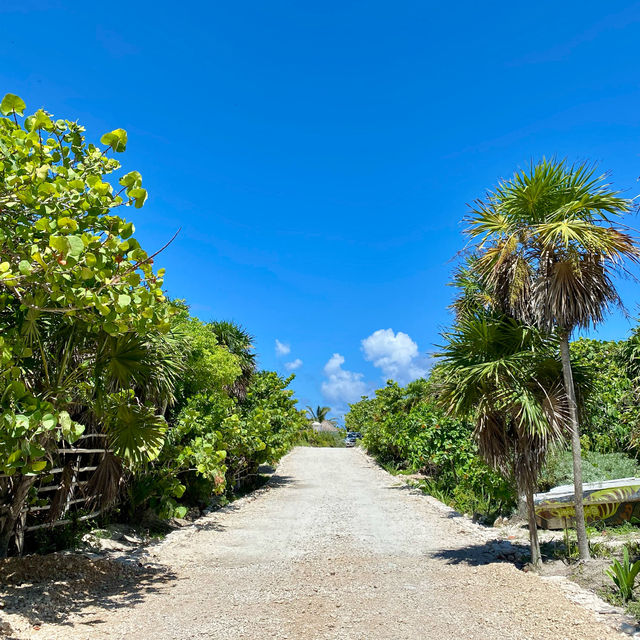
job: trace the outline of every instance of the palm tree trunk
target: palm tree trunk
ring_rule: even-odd
[[[571,428],[571,438],[573,461],[575,519],[578,547],[580,559],[586,560],[590,558],[588,542],[586,531],[583,500],[581,446],[577,406],[571,365],[569,341],[569,332],[563,329],[560,333],[560,349],[566,394],[568,399]]]
[[[541,554],[538,535],[533,496],[533,488],[529,485],[526,489],[526,497],[527,513],[531,553],[531,563],[535,568],[539,568],[542,564]]]

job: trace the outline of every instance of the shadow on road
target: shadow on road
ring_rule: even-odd
[[[17,557],[0,560],[0,599],[3,604],[3,612],[21,614],[33,625],[44,623],[66,624],[70,615],[84,611],[93,606],[97,611],[83,618],[82,624],[96,626],[103,623],[99,611],[132,607],[145,599],[148,595],[169,589],[176,578],[175,573],[165,567],[139,564],[134,554],[120,561],[105,557],[89,557],[85,555],[72,553],[59,553],[42,556]],[[239,500],[226,506],[207,517],[200,518],[188,525],[200,531],[224,531],[226,527],[215,520],[216,513],[239,511],[244,507]],[[262,486],[244,495],[254,500],[269,491],[296,484],[295,478],[275,473]],[[162,540],[146,546],[147,551],[151,551],[156,544],[166,544]]]
[[[265,486],[264,489],[268,491],[269,489],[281,487],[289,485],[293,485],[297,483],[297,480],[292,476],[280,475],[276,473],[269,480]]]
[[[79,612],[90,606],[96,606],[106,610],[132,606],[144,599],[148,594],[161,591],[176,576],[165,568],[131,565],[106,558],[95,559],[75,554],[53,554],[48,556],[30,556],[22,558],[10,558],[0,562],[0,596],[4,604],[3,610],[8,613],[20,613],[33,625],[43,622],[54,622],[63,625],[72,613]],[[89,624],[101,624],[99,618],[85,620]]]
[[[445,560],[449,564],[465,564],[471,566],[478,566],[495,563],[508,563],[523,567],[529,558],[529,546],[521,543],[502,540],[496,540],[483,543],[471,544],[453,549],[443,549],[432,554],[433,558]]]
[[[244,498],[255,499],[275,489],[291,485],[295,485],[298,481],[292,476],[280,475],[276,473],[268,478],[262,477],[263,483],[255,485],[241,493],[237,494],[236,500],[212,512],[211,517],[194,520],[191,526],[200,531],[224,531],[226,527],[223,526],[214,519],[216,514],[223,514],[230,513],[241,510],[243,506],[242,502],[237,498]]]

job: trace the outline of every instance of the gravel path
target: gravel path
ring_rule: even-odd
[[[14,616],[9,616],[17,638],[175,640],[196,639],[324,639],[375,640],[446,639],[485,640],[489,639],[608,640],[622,636],[597,620],[595,614],[569,601],[558,586],[518,570],[508,563],[486,563],[486,537],[468,522],[440,508],[430,499],[414,492],[372,463],[360,450],[298,448],[283,459],[269,487],[168,536],[163,542],[149,549],[145,567],[134,583],[121,582],[121,588],[81,594],[58,623],[43,622],[38,631],[33,629],[34,620],[21,629]]]

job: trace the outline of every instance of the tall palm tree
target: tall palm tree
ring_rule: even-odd
[[[476,243],[479,256],[476,267],[505,312],[523,321],[535,323],[541,330],[557,332],[565,386],[569,404],[574,473],[576,528],[581,559],[589,559],[583,504],[579,421],[571,363],[569,342],[574,329],[598,324],[609,308],[620,302],[612,277],[626,258],[636,262],[640,255],[632,237],[622,228],[614,226],[612,221],[630,210],[631,203],[608,185],[604,177],[596,174],[594,167],[584,164],[572,166],[563,161],[543,161],[524,172],[518,172],[510,179],[501,183],[473,206],[467,232]]]
[[[242,373],[231,386],[229,390],[230,394],[242,402],[246,399],[249,385],[256,371],[256,356],[254,352],[254,337],[239,324],[229,321],[215,321],[208,324],[208,326],[217,338],[219,344],[227,348],[229,352],[236,356]]]
[[[327,419],[328,414],[331,410],[331,407],[321,406],[318,405],[315,410],[311,407],[307,405],[307,413],[308,417],[311,422],[317,422],[322,424],[324,421],[329,422],[332,424],[336,423],[335,419]]]
[[[439,402],[454,416],[473,419],[475,423],[474,435],[481,454],[487,463],[507,477],[515,479],[519,495],[526,495],[532,564],[537,567],[541,561],[533,499],[538,474],[550,443],[560,438],[568,422],[568,405],[562,383],[561,365],[554,356],[554,343],[535,328],[521,324],[512,318],[488,310],[470,314],[459,319],[451,332],[445,335],[447,343],[440,355],[443,359],[442,372],[443,382],[440,389]]]

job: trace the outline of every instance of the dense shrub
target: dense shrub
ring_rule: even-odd
[[[607,453],[618,451],[625,451],[635,446],[634,437],[640,424],[640,408],[634,382],[629,374],[626,359],[627,345],[633,343],[633,337],[628,341],[603,341],[581,338],[571,344],[573,363],[588,373],[591,389],[583,405],[581,413],[581,441],[583,450]]]
[[[603,453],[592,451],[584,451],[582,457],[583,482],[593,482],[630,477],[640,477],[640,466],[636,460],[621,452]],[[561,447],[550,453],[539,479],[539,491],[546,491],[555,486],[573,483],[572,452]]]
[[[150,508],[162,516],[183,515],[190,504],[205,501],[255,473],[260,462],[277,460],[291,446],[306,421],[287,387],[293,378],[284,379],[272,372],[256,372],[251,335],[233,322],[203,323],[191,317],[184,305],[167,302],[162,289],[164,269],[153,270],[155,255],[148,255],[137,240],[133,223],[122,216],[142,207],[148,197],[138,171],[124,172],[114,156],[126,150],[127,133],[120,128],[103,135],[98,146],[86,140],[80,123],[54,118],[42,109],[22,119],[26,106],[19,97],[8,93],[0,104],[0,289],[0,556],[7,554],[12,537],[21,549],[21,519],[25,506],[50,501],[47,519],[74,518],[68,506],[76,503],[78,459],[66,454],[80,438],[98,439],[102,448],[80,447],[92,457],[84,472],[93,474],[82,481],[83,492],[101,512],[125,498],[131,515]],[[38,482],[51,482],[52,467],[63,467],[55,493],[38,494]]]
[[[299,432],[296,443],[299,446],[324,447],[345,447],[344,436],[344,432],[317,431],[311,428],[307,428]]]
[[[287,388],[294,376],[283,378],[274,372],[262,371],[252,374],[241,401],[231,393],[235,381],[242,373],[234,355],[218,344],[214,333],[209,326],[183,314],[181,321],[185,335],[191,335],[186,377],[181,386],[179,400],[169,421],[170,426],[165,443],[157,459],[146,471],[135,476],[129,494],[131,511],[135,514],[149,507],[162,517],[183,516],[190,506],[205,506],[213,494],[234,491],[255,475],[260,464],[267,462],[274,463],[293,446],[306,422],[303,412],[297,409],[293,391]]]

